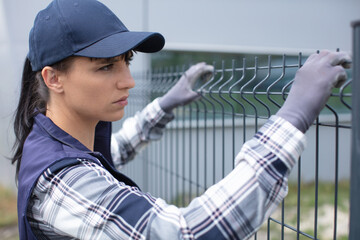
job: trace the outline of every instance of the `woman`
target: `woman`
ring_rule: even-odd
[[[17,139],[13,162],[17,164],[18,184],[19,188],[18,201],[19,232],[21,239],[51,239],[56,238],[107,239],[243,239],[251,236],[285,196],[287,191],[287,176],[305,145],[304,134],[325,103],[334,85],[347,78],[341,63],[350,60],[345,53],[324,52],[312,56],[298,73],[288,99],[277,115],[272,117],[256,135],[242,149],[235,160],[236,168],[220,182],[210,188],[201,196],[193,200],[188,207],[180,209],[141,191],[134,182],[115,169],[133,158],[139,148],[153,139],[158,139],[164,126],[173,118],[172,109],[195,100],[199,95],[190,89],[199,76],[213,71],[213,67],[200,63],[190,68],[173,88],[161,98],[154,101],[135,116],[125,121],[123,127],[118,133],[111,135],[111,122],[122,119],[130,90],[135,84],[128,67],[134,51],[153,52],[161,50],[165,39],[158,33],[130,32],[112,12],[96,0],[54,0],[48,7],[39,13],[30,32],[29,51],[24,68],[21,93],[14,126]],[[308,89],[309,83],[314,89]],[[301,96],[302,104],[298,100]]]

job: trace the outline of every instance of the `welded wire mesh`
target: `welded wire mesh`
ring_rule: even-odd
[[[213,63],[215,69],[213,77],[207,81],[201,79],[195,89],[202,97],[189,105],[177,108],[174,112],[176,117],[167,127],[161,140],[150,144],[136,159],[125,168],[125,173],[135,180],[143,190],[178,206],[185,206],[195,197],[200,195],[210,186],[216,183],[233,169],[235,157],[244,142],[250,139],[263,123],[281,107],[287,96],[296,72],[302,65],[307,57],[299,56],[274,56],[246,59],[239,61]],[[348,72],[349,80],[340,88],[334,90],[325,108],[307,134],[308,146],[289,178],[290,186],[289,195],[253,238],[258,239],[336,239],[348,235],[348,216],[349,210],[348,201],[351,119],[351,72]],[[145,73],[133,74],[138,86],[131,92],[130,105],[126,111],[128,116],[143,108],[145,104],[168,91],[177,81],[189,65],[158,69]]]

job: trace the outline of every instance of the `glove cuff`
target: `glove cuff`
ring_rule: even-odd
[[[298,112],[286,109],[287,108],[281,108],[276,114],[276,116],[278,116],[282,118],[290,123],[299,130],[303,133],[305,133],[308,129],[310,126],[310,124],[306,120],[307,118],[300,112]]]

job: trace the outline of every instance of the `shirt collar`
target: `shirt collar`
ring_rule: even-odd
[[[35,124],[36,124],[48,134],[53,138],[62,143],[76,149],[87,152],[92,152],[80,142],[76,139],[67,133],[55,124],[52,120],[41,113],[38,113],[35,117]]]

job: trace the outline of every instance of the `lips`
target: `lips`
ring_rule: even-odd
[[[128,99],[127,101],[128,97],[129,96],[125,96],[121,98],[114,102],[112,103],[115,104],[122,106],[126,106],[128,103]]]

